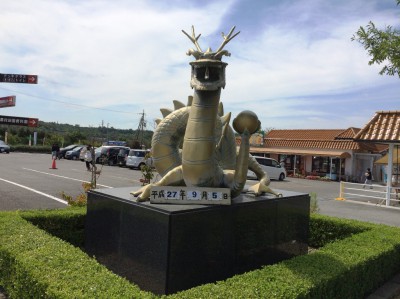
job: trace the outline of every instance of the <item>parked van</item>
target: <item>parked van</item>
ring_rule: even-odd
[[[271,158],[254,156],[254,157],[261,166],[261,167],[268,175],[270,179],[280,180],[284,180],[286,177],[286,172],[285,168],[280,165],[279,162],[274,159]],[[256,175],[253,171],[249,170],[248,169],[247,177],[257,179]]]
[[[117,153],[117,162],[118,166],[123,167],[127,166],[126,165],[126,162],[129,152],[132,149],[128,148],[121,148],[119,151],[118,155]]]
[[[142,165],[146,165],[146,161],[145,157],[147,153],[150,153],[150,150],[132,149],[131,149],[128,154],[126,161],[126,167],[128,167],[132,169],[135,168],[140,169]],[[147,165],[152,166],[152,159],[151,157],[147,159]]]
[[[112,165],[116,165],[117,163],[117,156],[121,148],[129,149],[129,147],[119,146],[101,146],[95,150],[95,161],[96,163]]]

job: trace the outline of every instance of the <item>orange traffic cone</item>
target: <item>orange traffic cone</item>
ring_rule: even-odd
[[[56,159],[54,158],[53,157],[52,162],[53,160],[52,165],[50,169],[57,169],[56,166]]]

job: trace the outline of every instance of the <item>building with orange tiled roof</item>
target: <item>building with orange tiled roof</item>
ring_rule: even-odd
[[[284,161],[288,174],[329,176],[332,179],[345,179],[353,181],[362,181],[364,172],[367,167],[374,169],[374,175],[378,180],[381,176],[378,168],[374,167],[374,161],[381,157],[383,152],[387,147],[381,144],[354,141],[354,138],[362,129],[352,127],[347,129],[305,129],[283,130],[271,130],[265,135],[261,144],[253,143],[249,151],[254,155],[259,155],[274,158],[279,161]]]
[[[384,176],[384,180],[387,184],[386,201],[386,205],[390,205],[390,193],[391,188],[394,188],[397,195],[400,191],[400,154],[399,156],[400,148],[400,111],[396,110],[397,111],[380,111],[376,112],[372,119],[353,137],[356,142],[374,143],[372,144],[379,143],[388,146],[388,153],[375,164],[380,167]]]
[[[400,143],[400,111],[378,111],[363,129],[359,131],[355,138],[356,140],[369,141],[383,143]]]

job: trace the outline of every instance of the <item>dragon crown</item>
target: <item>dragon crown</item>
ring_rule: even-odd
[[[201,48],[198,42],[199,37],[200,38],[201,34],[200,34],[196,37],[195,33],[194,26],[192,26],[192,36],[191,36],[183,30],[182,31],[194,44],[195,45],[197,50],[191,49],[190,48],[186,54],[189,56],[192,55],[196,58],[196,60],[204,59],[221,60],[223,55],[228,56],[232,55],[226,50],[223,50],[224,46],[232,39],[240,33],[240,31],[236,33],[232,36],[233,33],[235,29],[234,25],[227,36],[222,32],[223,41],[219,48],[218,47],[217,51],[212,51],[210,47],[204,52]]]

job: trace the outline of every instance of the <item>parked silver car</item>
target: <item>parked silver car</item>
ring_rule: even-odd
[[[10,146],[4,142],[5,141],[0,140],[0,153],[8,153],[6,154],[10,153]]]
[[[261,157],[255,156],[256,161],[258,162],[263,170],[263,171],[267,173],[270,179],[281,180],[281,181],[285,179],[287,175],[286,172],[285,168],[280,165],[279,162],[274,159],[265,157]],[[256,175],[253,171],[249,170],[248,171],[247,177],[252,179],[256,179]]]
[[[151,157],[150,157],[146,159],[146,154],[150,153],[150,150],[132,149],[131,149],[128,154],[126,161],[126,167],[128,167],[132,169],[134,168],[141,169],[141,166],[147,164],[148,166],[152,166],[153,165],[153,161]]]

